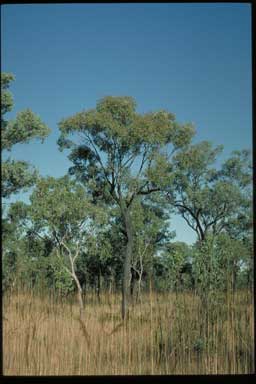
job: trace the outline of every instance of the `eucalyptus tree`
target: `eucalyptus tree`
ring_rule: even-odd
[[[42,140],[49,135],[50,129],[42,122],[40,118],[29,109],[27,109],[18,113],[15,119],[8,121],[5,118],[5,114],[9,112],[13,109],[13,99],[9,89],[10,83],[14,80],[14,76],[9,73],[1,73],[1,125],[2,151],[10,151],[15,144],[27,143],[33,139],[37,138]],[[27,162],[14,160],[8,158],[2,161],[2,196],[7,199],[11,194],[16,193],[21,189],[32,186],[35,182],[37,177],[37,172]]]
[[[248,227],[250,219],[248,215],[250,211],[251,201],[249,191],[252,182],[249,151],[235,151],[229,159],[225,161],[219,169],[214,168],[214,164],[223,147],[222,146],[212,147],[211,143],[204,141],[194,145],[192,145],[174,156],[171,166],[172,166],[173,183],[166,189],[168,199],[175,211],[182,216],[189,226],[195,231],[200,242],[204,241],[209,233],[216,235],[224,231],[229,231],[235,233],[235,227],[240,232],[243,223],[245,231]]]
[[[74,164],[70,171],[87,185],[95,197],[116,203],[119,208],[124,225],[127,240],[123,268],[122,303],[122,317],[125,318],[128,306],[130,279],[131,261],[134,242],[134,234],[130,212],[134,201],[141,195],[148,195],[161,189],[154,180],[154,175],[158,175],[157,179],[165,177],[166,173],[166,158],[173,155],[179,148],[189,143],[194,132],[193,127],[189,124],[182,125],[177,123],[173,114],[163,110],[142,114],[137,113],[135,100],[130,97],[115,97],[107,96],[98,102],[95,109],[85,110],[63,120],[59,124],[61,134],[58,142],[61,149],[65,148],[70,150],[69,158]]]
[[[77,289],[80,308],[80,314],[82,314],[84,307],[82,297],[82,289],[78,278],[76,269],[77,261],[83,251],[87,246],[88,233],[93,233],[93,221],[104,221],[104,214],[99,208],[94,206],[90,201],[83,187],[72,180],[67,176],[57,179],[52,177],[42,178],[37,184],[30,198],[31,204],[29,208],[30,219],[32,224],[31,230],[39,236],[48,236],[54,240],[56,253],[61,267],[70,277],[75,282]]]

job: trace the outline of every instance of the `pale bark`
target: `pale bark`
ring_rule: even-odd
[[[75,262],[79,254],[79,250],[80,251],[78,244],[76,250],[76,251],[74,256],[72,258],[72,252],[71,252],[69,247],[62,241],[61,244],[66,250],[68,254],[71,267],[71,270],[65,266],[64,267],[64,268],[70,275],[74,280],[76,284],[77,288],[77,293],[79,306],[80,312],[80,318],[81,318],[84,312],[84,307],[82,295],[82,290],[81,285],[77,277],[75,270]]]

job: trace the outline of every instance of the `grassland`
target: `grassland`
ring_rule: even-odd
[[[62,299],[52,295],[19,292],[3,295],[3,361],[4,375],[130,375],[171,374],[221,374],[250,373],[254,372],[254,331],[252,294],[244,291],[233,294],[219,294],[202,305],[201,301],[195,293],[146,293],[142,295],[141,300],[131,305],[127,320],[123,324],[120,314],[121,297],[117,294],[103,294],[99,300],[95,294],[88,294],[85,298],[85,311],[83,321],[79,320],[79,308],[75,297]]]

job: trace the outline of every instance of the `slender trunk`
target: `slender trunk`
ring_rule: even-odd
[[[125,319],[126,316],[128,311],[129,299],[130,287],[131,277],[130,279],[131,271],[131,261],[133,245],[133,235],[131,219],[129,210],[127,208],[126,210],[122,212],[127,236],[127,242],[126,246],[125,253],[123,268],[123,272],[122,295],[122,319]]]
[[[84,307],[82,295],[82,291],[80,287],[78,290],[78,296],[80,311],[80,316],[81,318],[84,312]]]
[[[67,244],[66,244],[62,241],[61,243],[62,245],[68,253],[68,255],[71,267],[71,272],[69,269],[65,267],[65,268],[75,281],[77,288],[78,299],[80,310],[80,317],[81,319],[84,311],[84,307],[82,295],[82,290],[81,285],[77,277],[75,270],[75,261],[77,258],[79,254],[79,248],[78,246],[75,254],[72,258],[72,255],[70,249]],[[60,257],[60,253],[57,251],[58,256]]]
[[[80,310],[80,319],[82,316],[84,311],[84,307],[82,295],[82,289],[79,281],[75,273],[74,272],[73,277],[77,286],[77,291],[78,299]]]

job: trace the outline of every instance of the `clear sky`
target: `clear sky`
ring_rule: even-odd
[[[18,111],[29,107],[48,124],[53,131],[43,144],[16,145],[11,153],[14,158],[28,160],[37,167],[42,175],[63,176],[71,164],[64,153],[59,152],[56,143],[58,136],[58,121],[83,109],[95,107],[96,101],[107,95],[123,95],[132,96],[136,99],[139,113],[164,108],[174,113],[179,122],[193,122],[198,132],[194,141],[209,140],[216,144],[224,144],[223,160],[232,150],[252,147],[252,115],[251,4],[233,3],[192,3],[132,4],[33,4],[5,5],[1,7],[2,51],[2,71],[11,72],[17,77],[11,88],[16,106],[8,117],[12,119]],[[172,222],[177,234],[176,240],[192,243],[195,239],[194,234],[180,218],[174,217]],[[14,198],[23,198],[22,193]]]

